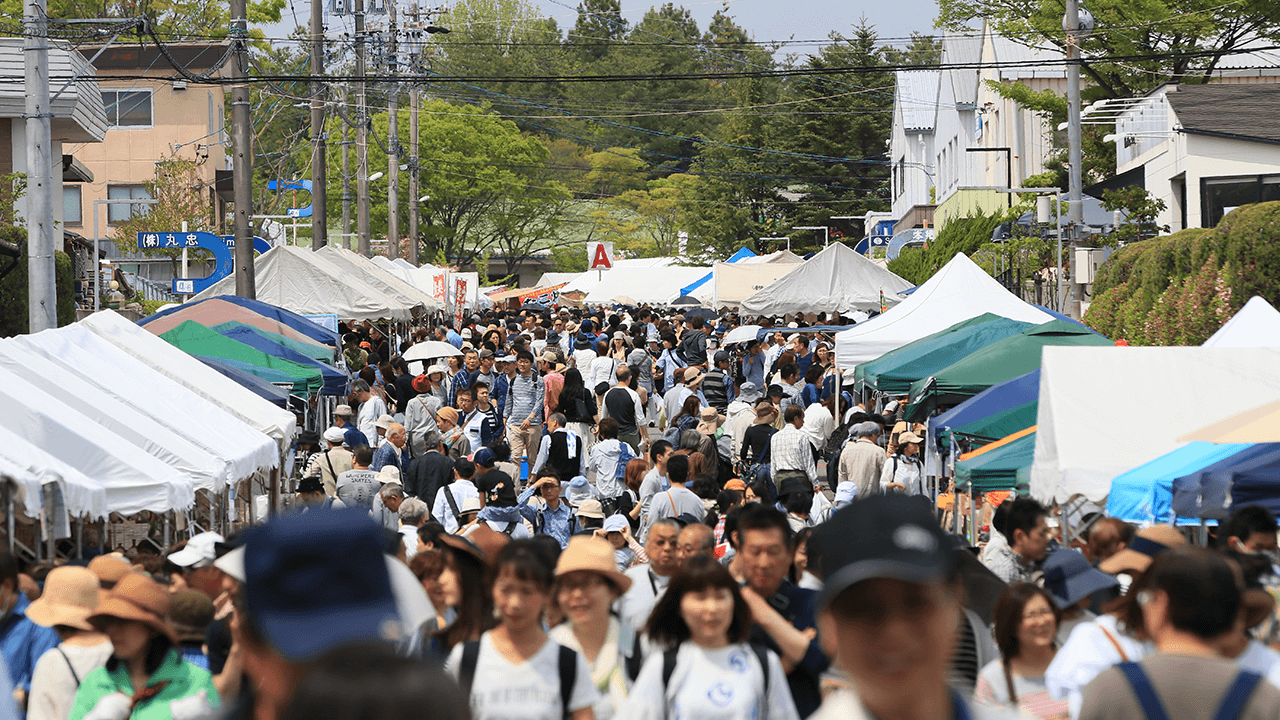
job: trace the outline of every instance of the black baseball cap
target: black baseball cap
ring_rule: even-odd
[[[829,521],[816,527],[810,541],[821,556],[824,587],[819,599],[820,608],[828,605],[845,590],[860,581],[877,578],[890,578],[921,584],[946,581],[953,575],[955,566],[948,537],[935,519],[927,498],[893,493],[872,495],[855,500],[832,515]]]

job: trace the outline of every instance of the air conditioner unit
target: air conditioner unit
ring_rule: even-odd
[[[188,88],[188,84],[186,80],[174,80],[172,86],[173,90],[185,90]]]

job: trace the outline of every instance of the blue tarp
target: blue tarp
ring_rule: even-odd
[[[681,296],[689,294],[696,289],[712,279],[713,275],[713,270],[695,282],[681,289],[680,294]],[[724,262],[735,263],[743,259],[756,256],[757,255],[746,247],[742,247]]]
[[[193,302],[189,302],[154,314],[146,318],[138,324],[144,325],[151,321],[211,299],[218,299],[240,306],[281,323],[316,341],[339,348],[341,344],[338,335],[321,326],[302,315],[264,302],[232,295],[222,295]]]
[[[1107,514],[1134,524],[1167,524],[1173,522],[1172,497],[1174,479],[1204,469],[1253,446],[1249,444],[1217,444],[1205,442],[1193,442],[1116,477],[1113,481],[1107,500]]]
[[[942,414],[929,418],[928,436],[943,441],[939,431],[943,427],[959,428],[995,414],[1012,409],[1038,400],[1041,369],[1036,369],[1031,372],[993,386]],[[1001,438],[1024,428],[1017,428],[1004,433]]]
[[[252,327],[243,325],[215,331],[221,335],[249,346],[265,354],[318,369],[322,373],[323,382],[321,394],[346,396],[349,378],[347,374],[333,367],[279,344],[255,331]]]
[[[1200,518],[1223,518],[1230,514],[1231,508],[1251,504],[1261,505],[1274,513],[1280,513],[1280,443],[1264,443],[1251,446],[1202,469],[1177,477],[1173,484],[1173,508],[1179,517]]]
[[[288,409],[289,392],[241,369],[232,366],[229,361],[220,359],[197,356],[200,361],[259,396],[274,404],[284,408]]]

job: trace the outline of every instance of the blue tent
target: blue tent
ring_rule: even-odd
[[[1207,467],[1178,477],[1174,480],[1172,506],[1178,517],[1201,518],[1224,518],[1229,515],[1232,507],[1254,504],[1262,505],[1273,513],[1280,513],[1280,443],[1263,443],[1248,447]]]
[[[320,370],[323,380],[321,393],[328,395],[346,395],[349,378],[347,374],[331,366],[316,360],[290,348],[285,347],[258,333],[251,327],[242,325],[216,331],[221,335],[244,344],[270,356],[276,357]]]
[[[149,316],[138,324],[145,325],[153,320],[184,310],[207,300],[218,299],[237,305],[253,312],[281,323],[318,342],[341,348],[341,343],[337,334],[332,332],[300,314],[260,301],[232,295],[222,295],[176,306]]]
[[[291,386],[297,384],[297,379],[282,371],[272,368],[256,366],[242,361],[226,358],[218,358],[201,355],[193,355],[199,360],[211,366],[216,363],[249,376],[254,377],[269,385],[285,391],[283,386],[276,385],[276,383]]]
[[[1107,500],[1107,514],[1134,524],[1171,523],[1174,519],[1172,500],[1174,479],[1201,470],[1253,446],[1246,444],[1217,444],[1205,442],[1193,442],[1116,477],[1113,481]]]
[[[690,294],[694,290],[711,280],[713,276],[713,270],[693,283],[681,289],[679,295],[681,296]],[[742,247],[724,262],[735,263],[746,258],[755,257],[757,254],[745,247]]]
[[[941,448],[946,446],[949,433],[942,432],[942,428],[950,428],[960,434],[968,434],[964,430],[970,428],[988,430],[975,437],[992,442],[1035,424],[1040,378],[1040,368],[1029,373],[995,385],[942,414],[930,418],[928,432],[929,437],[935,438]],[[1023,423],[1029,415],[1030,421]]]
[[[238,368],[234,367],[226,360],[197,356],[200,361],[259,396],[274,404],[287,409],[290,395],[286,390],[258,377]]]

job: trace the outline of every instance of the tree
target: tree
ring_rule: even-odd
[[[51,0],[48,4],[48,16],[53,19],[128,18],[149,17],[153,23],[159,36],[166,42],[189,40],[205,41],[227,37],[230,23],[229,7],[226,3],[209,0]],[[248,0],[247,7],[251,32],[261,37],[261,26],[280,22],[285,0]],[[15,18],[21,17],[23,13],[21,0],[0,0],[0,12],[4,17]],[[130,35],[139,39],[147,36],[135,29]],[[4,30],[4,35],[21,35],[20,31]]]
[[[1164,201],[1151,195],[1142,186],[1130,186],[1119,189],[1103,191],[1101,204],[1104,209],[1113,212],[1117,210],[1123,211],[1130,221],[1115,228],[1112,234],[1107,236],[1108,244],[1125,243],[1143,240],[1169,231],[1169,226],[1156,224],[1156,217],[1167,208]]]
[[[578,15],[573,31],[567,40],[567,45],[575,50],[579,62],[586,64],[601,60],[608,54],[611,44],[620,42],[625,39],[629,29],[629,22],[621,15],[621,5],[619,0],[584,0],[578,6]]]
[[[153,178],[143,183],[148,195],[155,200],[155,204],[131,205],[133,213],[127,221],[114,226],[111,237],[118,247],[136,248],[138,232],[178,232],[185,222],[189,232],[205,231],[213,232],[215,225],[204,184],[197,172],[195,161],[180,159],[163,159],[156,162]],[[169,258],[174,263],[175,277],[178,269],[177,264],[182,255],[182,249],[145,249],[139,251],[148,256]],[[203,249],[189,250],[189,260],[200,260],[210,255]]]

